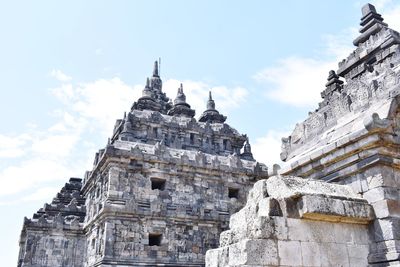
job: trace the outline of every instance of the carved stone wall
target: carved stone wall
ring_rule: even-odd
[[[229,230],[223,232],[220,237],[220,248],[209,250],[206,255],[206,267],[277,266],[368,266],[369,239],[367,225],[374,217],[373,208],[364,200],[359,197],[347,186],[335,185],[293,177],[282,177],[274,176],[266,180],[258,181],[250,192],[248,200],[245,207],[237,213],[231,216]]]
[[[207,107],[198,121],[193,117],[195,113],[186,102],[182,84],[173,104],[162,90],[162,81],[158,74],[158,66],[156,61],[152,77],[148,79],[142,95],[123,119],[117,120],[112,135],[106,147],[98,151],[95,156],[93,169],[85,174],[83,185],[80,180],[71,180],[75,187],[68,184],[51,204],[38,211],[31,220],[26,220],[21,236],[20,266],[204,266],[204,255],[207,250],[218,246],[220,232],[227,228],[230,216],[244,205],[249,189],[257,180],[268,177],[266,166],[254,160],[248,138],[224,122],[227,118],[217,111],[210,92]]]
[[[367,200],[375,210],[376,218],[368,227],[371,243],[369,249],[368,262],[369,266],[392,266],[400,264],[400,223],[399,219],[400,201],[399,191],[400,185],[400,144],[399,131],[400,89],[399,34],[383,23],[382,19],[373,6],[368,4],[363,9],[362,28],[360,37],[355,40],[357,48],[349,57],[339,64],[338,75],[344,77],[346,81],[340,81],[338,76],[333,72],[329,76],[326,90],[322,93],[323,99],[319,109],[313,113],[304,122],[297,125],[292,135],[284,139],[282,157],[288,163],[279,172],[283,175],[293,175],[305,178],[349,185],[360,196]],[[313,135],[307,136],[307,128],[317,115],[331,109],[334,119],[329,120],[329,112]],[[375,18],[368,24],[363,21]],[[371,31],[362,29],[372,26]]]
[[[86,255],[86,247],[83,228],[83,222],[85,214],[84,199],[80,193],[81,183],[81,179],[71,178],[53,200],[51,204],[46,204],[30,219],[25,218],[20,238],[20,248],[18,266],[47,267],[60,266],[64,267],[71,266],[82,266]]]
[[[256,180],[267,176],[265,167],[253,161],[243,160],[237,155],[225,156],[212,155],[194,151],[169,148],[163,144],[150,145],[119,140],[109,145],[100,155],[94,169],[87,177],[82,191],[86,197],[87,215],[85,219],[86,229],[89,233],[87,243],[95,242],[88,250],[87,266],[105,266],[116,262],[120,264],[152,266],[163,264],[174,266],[204,266],[204,254],[208,249],[217,247],[219,242],[219,233],[228,227],[229,216],[243,206],[249,189]],[[158,235],[161,242],[157,245],[150,245],[151,235]],[[154,185],[163,185],[155,189]],[[99,231],[101,238],[97,238]]]

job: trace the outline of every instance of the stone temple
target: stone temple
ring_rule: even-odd
[[[281,168],[276,165],[268,172],[266,166],[253,158],[248,138],[225,123],[226,118],[218,110],[210,92],[205,110],[196,121],[194,111],[187,102],[182,84],[179,89],[173,102],[162,91],[162,83],[156,61],[152,77],[148,79],[142,95],[123,118],[116,121],[113,133],[105,148],[96,153],[92,170],[86,173],[84,179],[71,178],[52,201],[36,212],[31,219],[25,218],[21,234],[18,266],[197,266],[220,267],[313,266],[400,266],[400,34],[388,27],[373,5],[367,4],[362,9],[360,34],[353,42],[356,48],[347,58],[340,62],[336,71],[330,70],[319,107],[302,122],[297,124],[291,135],[282,139],[281,159],[287,163]]]

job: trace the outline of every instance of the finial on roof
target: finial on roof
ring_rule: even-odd
[[[326,84],[326,86],[329,86],[333,84],[343,84],[343,81],[339,80],[339,77],[334,70],[330,70],[328,76],[327,80],[329,81]]]
[[[365,4],[362,8],[362,13],[363,17],[369,14],[370,13],[377,13],[374,5],[373,5],[369,3]]]
[[[178,88],[176,99],[175,97],[174,102],[174,106],[168,111],[168,115],[177,116],[184,116],[193,118],[195,114],[195,110],[191,109],[189,104],[186,103],[186,97],[183,91],[183,87],[182,82]]]
[[[150,81],[149,77],[147,77],[146,82],[146,86],[144,87],[149,88],[150,86]]]
[[[215,102],[212,98],[212,94],[210,90],[209,93],[209,98],[207,102],[207,109],[203,113],[199,119],[200,122],[220,123],[221,123],[225,122],[226,118],[226,116],[224,116],[218,112],[215,108]]]
[[[252,161],[254,161],[253,155],[251,151],[251,146],[249,142],[249,139],[246,135],[246,141],[244,145],[243,152],[241,155],[241,158]]]
[[[381,14],[377,13],[375,7],[371,4],[368,3],[362,7],[362,16],[360,24],[362,26],[359,31],[362,34],[354,40],[353,44],[357,46],[361,43],[365,42],[372,35],[380,31],[383,27],[387,27],[388,26],[385,22],[384,24]]]
[[[181,82],[180,87],[178,87],[178,90],[177,95],[174,101],[174,105],[185,104],[186,102],[186,97],[184,93],[183,92],[183,86]]]
[[[178,89],[178,93],[183,94],[183,85],[184,84],[180,83],[180,87]]]
[[[324,99],[329,98],[327,97],[333,94],[333,92],[335,92],[336,91],[340,93],[342,89],[344,81],[343,83],[343,81],[339,79],[339,77],[334,70],[330,70],[328,76],[325,90],[321,92],[321,97]]]
[[[155,61],[154,64],[153,72],[153,76],[154,76],[158,77],[159,75],[158,65],[158,61]]]
[[[209,91],[209,98],[207,104],[207,110],[215,110],[215,102],[212,98],[212,93],[213,92]]]

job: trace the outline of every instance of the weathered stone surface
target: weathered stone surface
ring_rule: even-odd
[[[245,207],[231,216],[230,229],[221,234],[220,248],[209,250],[206,255],[206,266],[304,266],[352,266],[350,262],[357,266],[368,266],[369,237],[367,224],[374,219],[372,207],[363,199],[354,194],[349,186],[329,184],[319,181],[311,181],[296,177],[287,177],[275,176],[265,180],[258,181],[251,190]],[[270,212],[277,209],[276,206],[280,206],[280,212]]]
[[[86,212],[85,207],[85,199],[80,192],[82,184],[80,179],[76,178],[72,178],[65,185],[53,200],[51,204],[46,204],[34,214],[32,219],[25,218],[20,238],[20,252],[18,266],[82,266],[86,255],[86,245],[83,228],[83,223]]]
[[[66,185],[68,195],[63,189],[51,205],[46,205],[44,210],[39,210],[32,220],[26,220],[21,237],[20,266],[27,266],[204,266],[206,250],[217,247],[219,243],[219,234],[227,228],[230,216],[244,205],[250,187],[259,179],[268,177],[268,171],[265,165],[256,162],[253,157],[248,137],[240,134],[225,122],[226,118],[215,109],[215,101],[210,98],[205,112],[199,122],[193,117],[195,112],[186,101],[182,84],[173,105],[162,91],[162,84],[156,61],[152,78],[148,79],[141,98],[133,104],[132,110],[116,122],[113,134],[105,148],[96,153],[92,170],[86,173],[83,183],[73,179]],[[221,238],[221,242],[230,243],[230,237],[227,233],[225,238]],[[70,193],[71,184],[76,185]]]
[[[369,234],[371,241],[368,258],[370,266],[381,266],[400,265],[400,250],[397,244],[399,239],[400,226],[398,222],[399,215],[400,161],[400,130],[400,34],[389,28],[372,5],[368,4],[363,7],[360,34],[353,42],[358,48],[341,62],[336,73],[331,71],[325,89],[321,95],[323,99],[318,108],[304,122],[297,124],[291,136],[283,139],[281,157],[289,163],[280,170],[280,175],[289,175],[349,185],[359,196],[364,198],[373,207],[376,218],[369,226]],[[323,210],[331,206],[340,219],[343,210],[367,214],[371,213],[363,205],[349,206],[346,201],[321,201],[317,206],[315,197],[311,197],[306,213],[300,212],[304,218],[322,216],[313,214],[312,209]],[[357,255],[351,255],[350,266],[360,266]],[[343,77],[346,81],[341,81],[339,77]],[[328,218],[334,219],[333,213]],[[349,216],[354,220],[358,219],[353,216]]]
[[[239,133],[225,122],[227,118],[218,111],[210,93],[206,108],[197,122],[194,111],[187,102],[181,85],[173,102],[164,94],[157,61],[155,62],[152,77],[148,78],[142,95],[123,118],[116,121],[113,133],[106,147],[96,152],[93,170],[86,173],[84,182],[74,178],[64,187],[51,204],[47,204],[30,219],[25,219],[20,241],[19,266],[203,266],[205,258],[208,266],[216,267],[229,266],[257,267],[266,266],[399,266],[400,260],[400,34],[389,28],[371,4],[363,6],[360,34],[353,42],[358,48],[339,64],[337,71],[330,70],[319,107],[303,122],[298,123],[290,136],[282,139],[281,158],[287,162],[286,167],[273,166],[268,180],[255,181],[269,176],[265,165],[255,162],[247,136]]]

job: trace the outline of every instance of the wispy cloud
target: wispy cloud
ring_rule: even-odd
[[[261,84],[265,86],[265,96],[271,99],[292,106],[314,108],[321,101],[320,92],[324,89],[329,70],[336,70],[338,62],[347,57],[355,48],[351,43],[358,34],[358,27],[349,27],[336,34],[326,34],[320,37],[322,41],[321,50],[313,57],[290,56],[281,59],[272,66],[268,66],[255,74],[253,78]],[[277,131],[272,129],[263,137],[257,139],[253,146],[255,154],[258,160],[268,163],[269,165],[280,161],[279,157],[281,141],[281,136],[286,136],[291,132]],[[400,30],[400,3],[390,0],[377,0],[372,2],[376,7],[378,12],[382,14],[386,22],[392,28],[396,30]],[[360,3],[359,8],[365,3]]]
[[[63,76],[61,71],[51,71],[63,82],[57,87],[49,90],[52,96],[60,101],[59,107],[50,113],[57,118],[55,123],[46,128],[42,128],[38,125],[23,133],[14,136],[0,135],[0,157],[14,159],[5,163],[0,173],[0,183],[4,186],[0,187],[0,204],[38,199],[48,194],[48,199],[52,197],[56,184],[66,180],[71,176],[81,177],[87,169],[91,167],[94,152],[105,144],[107,139],[111,134],[116,119],[122,118],[124,112],[130,110],[132,103],[141,96],[143,85],[130,86],[119,78],[99,79],[92,82],[80,83],[71,83],[69,79]],[[233,108],[238,107],[247,96],[247,90],[241,87],[229,88],[225,86],[212,86],[200,81],[183,81],[188,101],[199,113],[205,109],[209,89],[212,90],[217,103],[217,107],[223,112],[227,112]],[[178,87],[181,81],[175,80],[166,80],[164,84],[164,90],[170,98],[174,99]],[[100,145],[98,140],[104,140]]]
[[[328,72],[331,69],[336,70],[338,62],[347,57],[355,47],[351,44],[358,34],[358,27],[354,25],[355,26],[344,29],[338,33],[328,33],[321,36],[321,48],[313,57],[291,56],[283,58],[261,70],[254,75],[254,79],[265,86],[265,94],[268,98],[290,105],[298,107],[315,107],[320,100],[320,93],[324,88]],[[376,6],[378,12],[382,14],[385,21],[392,28],[396,30],[400,30],[400,4],[391,0],[378,0],[373,2]],[[359,3],[359,9],[364,4]]]
[[[59,70],[53,69],[50,73],[51,76],[58,80],[62,82],[66,82],[71,80],[72,78],[61,71]]]
[[[282,166],[283,162],[280,160],[281,144],[281,137],[286,136],[291,132],[282,130],[269,130],[265,135],[255,140],[252,144],[252,151],[256,160],[260,162],[265,163],[270,169],[273,164],[278,164]]]
[[[133,101],[137,99],[141,94],[143,86],[141,85],[129,86],[118,78],[101,79],[91,82],[74,85],[70,84],[64,84],[50,91],[64,104],[64,108],[71,112],[74,116],[84,120],[87,128],[85,130],[90,131],[95,129],[96,131],[100,130],[103,135],[111,135],[111,131],[116,119],[121,118],[124,112],[129,110]]]
[[[4,135],[0,135],[0,158],[16,158],[21,156],[25,154],[25,147],[27,143],[31,138],[28,134],[22,134],[15,137],[12,137]]]
[[[265,94],[270,99],[294,106],[299,107],[311,107],[316,105],[320,99],[320,93],[323,89],[328,75],[328,71],[334,67],[335,63],[332,61],[324,61],[312,58],[291,57],[282,59],[273,67],[268,67],[256,74],[254,77],[257,81],[267,84],[267,88]]]
[[[245,101],[248,95],[248,89],[241,87],[235,87],[231,88],[226,86],[214,86],[200,81],[196,81],[186,80],[181,81],[173,79],[170,79],[165,82],[163,87],[165,91],[170,98],[174,99],[177,93],[177,89],[182,82],[183,84],[184,92],[187,97],[187,101],[191,106],[197,112],[196,116],[199,117],[201,113],[206,109],[206,105],[208,98],[209,91],[211,91],[214,99],[216,103],[216,108],[223,113],[227,114],[231,109],[239,107],[239,105]]]
[[[322,42],[321,49],[315,57],[310,57],[292,56],[283,58],[279,60],[273,66],[269,66],[255,74],[253,78],[261,84],[265,86],[265,96],[271,99],[286,104],[297,107],[315,107],[321,99],[320,92],[324,89],[329,70],[336,70],[338,62],[349,55],[353,48],[352,41],[357,34],[357,28],[348,28],[337,34],[326,34],[321,37]]]

